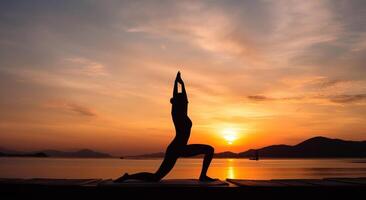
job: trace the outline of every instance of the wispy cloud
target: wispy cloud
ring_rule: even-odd
[[[250,95],[246,97],[248,98],[248,99],[252,101],[259,101],[257,102],[264,101],[287,101],[285,102],[290,101],[296,101],[305,99],[306,98],[301,96],[299,97],[281,97],[279,98],[267,96],[261,95]]]
[[[247,98],[254,101],[265,101],[272,100],[274,99],[263,95],[249,95]]]
[[[106,70],[104,65],[86,58],[80,57],[76,57],[72,58],[68,58],[64,60],[67,62],[64,71],[76,74],[91,76],[105,76],[109,74]]]
[[[296,103],[300,103],[313,102],[314,104],[314,100],[327,100],[328,102],[340,104],[344,104],[360,102],[366,102],[366,94],[344,94],[342,95],[330,95],[326,96],[322,95],[309,96],[289,97],[281,97],[279,98],[261,95],[251,95],[247,96],[247,99],[254,102],[258,102],[275,101],[288,103],[291,101]]]
[[[355,94],[351,95],[341,95],[331,96],[330,95],[329,100],[336,103],[351,103],[355,102],[366,101],[366,94]]]
[[[229,15],[225,11],[213,6],[211,7],[202,2],[195,1],[189,3],[180,2],[178,6],[171,8],[175,13],[167,18],[162,17],[158,15],[149,15],[149,20],[145,21],[139,21],[135,24],[125,29],[126,32],[133,33],[141,33],[176,40],[181,40],[202,49],[220,56],[224,55],[229,56],[238,56],[252,62],[259,62],[259,53],[250,39],[240,35],[237,22],[234,17]],[[191,13],[188,15],[185,13]]]
[[[84,105],[79,104],[77,103],[64,100],[52,100],[47,102],[43,105],[47,108],[58,109],[65,111],[68,111],[72,113],[77,114],[80,116],[92,117],[97,116],[96,112],[92,109]]]

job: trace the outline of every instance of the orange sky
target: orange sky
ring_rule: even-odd
[[[170,100],[175,73],[180,70],[185,81],[190,103],[189,112],[193,125],[190,143],[207,143],[213,145],[217,152],[229,150],[237,152],[278,143],[295,144],[307,138],[319,135],[354,140],[364,140],[366,127],[366,88],[365,69],[366,38],[365,5],[356,1],[239,1],[186,1],[157,3],[153,1],[139,2],[107,2],[31,2],[6,2],[0,9],[0,147],[24,150],[58,149],[63,150],[89,148],[118,155],[127,155],[163,151],[174,136],[174,129],[170,114]]]

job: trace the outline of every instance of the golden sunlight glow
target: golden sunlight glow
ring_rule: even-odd
[[[175,127],[171,114],[172,106],[170,102],[177,72],[181,72],[189,102],[187,113],[193,124],[189,143],[207,144],[215,147],[215,152],[239,152],[279,144],[294,145],[314,136],[320,136],[350,140],[365,140],[366,124],[366,77],[363,63],[366,50],[366,30],[354,28],[365,24],[366,20],[366,0],[361,3],[350,1],[346,3],[334,3],[330,1],[293,1],[286,2],[271,0],[259,3],[241,1],[239,6],[230,1],[167,1],[162,7],[148,0],[143,0],[138,3],[131,1],[117,1],[110,4],[98,1],[85,3],[60,1],[58,7],[47,1],[42,2],[42,6],[28,6],[26,1],[1,4],[0,13],[7,16],[7,23],[0,22],[0,95],[0,110],[0,146],[9,149],[31,152],[37,152],[43,149],[77,150],[81,147],[108,153],[116,157],[147,154],[164,151],[175,135]],[[228,177],[264,178],[260,170],[238,170],[235,165],[228,169]],[[1,34],[5,30],[11,33],[21,29],[25,34]],[[335,50],[329,46],[336,46],[341,56],[334,56]],[[98,21],[86,19],[95,17],[95,13],[99,13]],[[60,12],[60,6],[74,9]],[[294,26],[290,22],[299,22],[302,26]],[[182,92],[182,85],[178,84],[178,93]],[[81,26],[82,30],[76,32],[75,27]],[[132,9],[141,5],[139,12]],[[277,16],[269,21],[266,16]],[[25,49],[20,41],[29,45]],[[29,20],[36,25],[29,27]],[[245,12],[253,9],[257,12]],[[82,10],[81,14],[73,11]]]
[[[235,179],[235,175],[234,168],[231,166],[229,166],[227,172],[227,178],[231,179]]]
[[[237,140],[238,137],[237,132],[235,129],[231,128],[225,128],[222,132],[223,137],[227,142],[227,143],[231,145],[231,143],[232,145],[234,141]]]
[[[235,174],[233,164],[233,159],[228,159],[228,165],[226,177],[230,179],[234,179],[235,178]]]

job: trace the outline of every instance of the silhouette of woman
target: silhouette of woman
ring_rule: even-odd
[[[188,101],[184,83],[181,77],[180,72],[178,72],[174,83],[173,96],[170,100],[172,107],[171,113],[174,124],[175,125],[176,135],[172,142],[171,142],[167,148],[164,159],[159,169],[154,173],[144,172],[130,175],[126,173],[121,177],[115,180],[115,182],[122,182],[129,179],[134,179],[146,181],[159,181],[171,171],[179,157],[190,157],[201,154],[204,154],[204,158],[201,173],[199,179],[201,181],[212,181],[217,180],[211,178],[206,175],[207,171],[213,157],[214,152],[214,148],[208,145],[200,144],[187,144],[189,139],[192,125],[191,121],[187,114],[188,106]],[[178,83],[181,84],[182,92],[178,94]]]

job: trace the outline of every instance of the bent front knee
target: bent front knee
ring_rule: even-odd
[[[214,154],[214,148],[211,146],[207,145],[207,153],[210,154]]]

